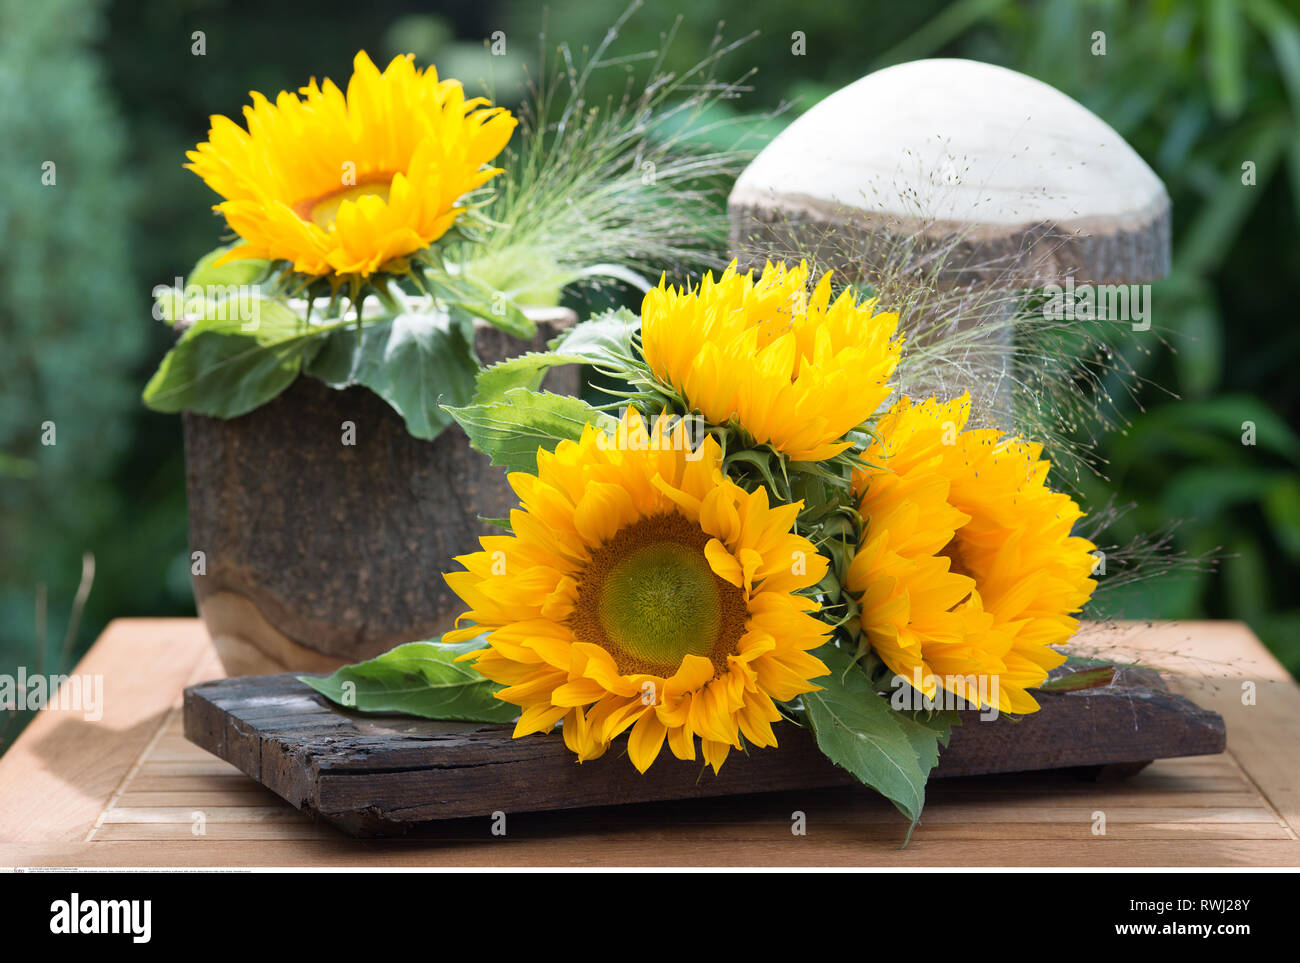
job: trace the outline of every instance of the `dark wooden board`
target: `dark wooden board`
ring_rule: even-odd
[[[342,710],[288,674],[224,679],[185,690],[184,727],[190,741],[232,764],[298,808],[314,814],[356,836],[399,836],[443,819],[740,794],[846,785],[856,780],[822,756],[808,732],[788,723],[777,724],[780,747],[732,753],[719,774],[701,770],[700,762],[680,762],[665,749],[646,775],[639,774],[625,757],[625,740],[619,739],[602,758],[578,765],[558,733],[511,739],[511,726],[436,722],[395,715],[374,715]],[[981,720],[967,712],[933,774],[934,778],[1064,768],[1127,774],[1156,758],[1220,753],[1226,748],[1223,718],[1168,690],[1150,670],[1124,668],[1110,686],[1068,693],[1038,693],[1041,711],[1020,719]]]

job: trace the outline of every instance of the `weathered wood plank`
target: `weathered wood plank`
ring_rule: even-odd
[[[342,711],[289,675],[229,679],[192,687],[185,694],[185,733],[194,743],[234,765],[295,806],[358,836],[401,835],[436,821],[492,814],[555,810],[850,785],[853,777],[825,760],[807,731],[784,725],[778,748],[733,754],[718,776],[664,753],[645,777],[634,771],[618,743],[603,758],[579,765],[556,734],[512,740],[509,726],[435,722],[391,715],[371,715]],[[934,774],[937,778],[1032,770],[1118,766],[1136,769],[1153,759],[1220,753],[1226,744],[1222,718],[1167,690],[1153,671],[1125,669],[1111,686],[1075,693],[1041,693],[1042,711],[1021,720],[982,721],[967,712]],[[1115,818],[1122,822],[1277,822],[1274,814],[1235,794],[1227,798],[1171,801],[1145,816],[1117,805]],[[981,805],[956,803],[948,820],[983,813],[1000,821],[1062,821],[1062,807],[1014,806],[990,796]],[[160,763],[151,773],[188,763]]]

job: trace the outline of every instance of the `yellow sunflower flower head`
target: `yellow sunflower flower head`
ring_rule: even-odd
[[[212,116],[209,139],[187,154],[190,168],[226,200],[215,206],[243,241],[217,263],[246,258],[288,260],[299,273],[315,276],[330,274],[364,277],[389,268],[403,269],[402,259],[444,236],[463,210],[456,202],[501,171],[485,166],[507,143],[517,122],[502,108],[487,107],[483,98],[467,99],[458,80],[440,80],[432,67],[417,71],[410,56],[397,56],[381,74],[364,51],[357,54],[346,94],[328,79],[321,86],[314,80],[297,94],[282,91],[273,103],[255,91],[252,105],[243,109],[246,128],[223,116]]]
[[[740,274],[734,261],[717,280],[708,272],[697,289],[669,287],[665,281],[647,293],[642,304],[641,333],[644,356],[654,375],[712,423],[722,425],[733,419],[759,444],[767,444],[797,461],[822,461],[851,447],[843,437],[874,414],[892,391],[888,381],[898,363],[901,343],[895,336],[899,318],[894,313],[874,313],[875,300],[858,303],[848,290],[831,302],[830,273],[824,274],[810,293],[807,263],[794,267],[768,263],[757,281],[750,272]]]
[[[511,515],[513,534],[481,538],[482,551],[457,558],[465,570],[444,577],[471,610],[461,617],[477,623],[444,636],[451,643],[486,632],[488,647],[469,654],[481,674],[505,686],[497,697],[521,707],[515,737],[549,730],[562,719],[564,740],[582,762],[601,756],[616,736],[630,729],[627,754],[643,773],[667,743],[678,759],[693,760],[697,735],[704,760],[718,770],[732,747],[776,745],[770,723],[780,718],[774,704],[820,688],[810,681],[829,671],[810,651],[825,642],[830,628],[815,617],[817,603],[796,593],[819,582],[827,564],[809,541],[791,531],[800,505],[772,506],[763,488],[749,494],[722,474],[720,446],[711,438],[692,450],[682,424],[661,416],[648,426],[632,411],[622,419],[617,443],[603,431],[589,425],[579,441],[562,441],[553,453],[538,452],[537,474],[513,473],[508,477],[522,504]]]
[[[850,568],[845,587],[860,597],[862,632],[889,668],[933,697],[940,687],[973,704],[984,703],[1013,714],[1036,711],[1038,704],[1026,690],[1041,684],[1065,657],[1049,646],[1066,642],[1079,626],[1073,616],[1091,597],[1094,544],[1069,532],[1082,513],[1071,497],[1046,487],[1050,464],[1041,457],[1041,446],[991,430],[963,430],[971,410],[967,395],[951,402],[899,400],[876,426],[881,439],[862,453],[865,466],[852,478],[865,524],[859,549]]]

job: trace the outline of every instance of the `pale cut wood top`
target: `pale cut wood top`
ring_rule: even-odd
[[[492,836],[488,820],[453,821],[439,839],[360,843],[312,822],[234,769],[184,740],[178,710],[183,686],[222,674],[205,631],[196,619],[143,619],[114,621],[75,671],[104,675],[105,710],[94,724],[69,711],[43,710],[0,762],[0,866],[270,866],[601,865],[1138,866],[1300,866],[1300,689],[1244,626],[1235,623],[1127,624],[1093,628],[1077,648],[1175,670],[1177,687],[1227,721],[1229,752],[1221,756],[1158,761],[1131,780],[1090,784],[1061,773],[934,781],[922,825],[907,849],[898,849],[904,824],[893,808],[866,790],[836,789],[542,814],[509,814],[506,837]],[[792,813],[804,812],[808,835],[791,834]],[[1255,706],[1241,704],[1244,681],[1255,684]],[[1097,811],[1106,814],[1106,836],[1093,835]]]
[[[1170,200],[1161,179],[1112,127],[1066,94],[1025,74],[974,60],[938,58],[905,63],[878,70],[833,93],[790,123],[739,176],[729,198],[733,249],[744,263],[761,265],[764,256],[814,255],[835,266],[873,255],[867,238],[912,237],[954,248],[940,281],[968,264],[992,274],[1045,283],[1069,275],[1088,283],[1146,283],[1168,273],[1170,254]]]
[[[1163,184],[1154,172],[1112,127],[1060,90],[1014,70],[972,60],[943,58],[914,61],[878,70],[835,92],[792,122],[755,159],[736,181],[735,197],[750,200],[772,191],[898,216],[924,215],[942,220],[1009,226],[1046,220],[1063,224],[1086,218],[1130,218],[1169,202]]]

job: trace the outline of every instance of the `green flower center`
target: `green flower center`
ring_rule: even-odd
[[[718,674],[726,670],[726,661],[744,631],[748,608],[742,591],[714,574],[703,552],[710,536],[680,514],[652,516],[624,528],[597,550],[579,582],[579,598],[571,624],[577,640],[599,645],[612,655],[622,674],[646,673],[668,677],[675,674],[687,654],[711,659]]]

